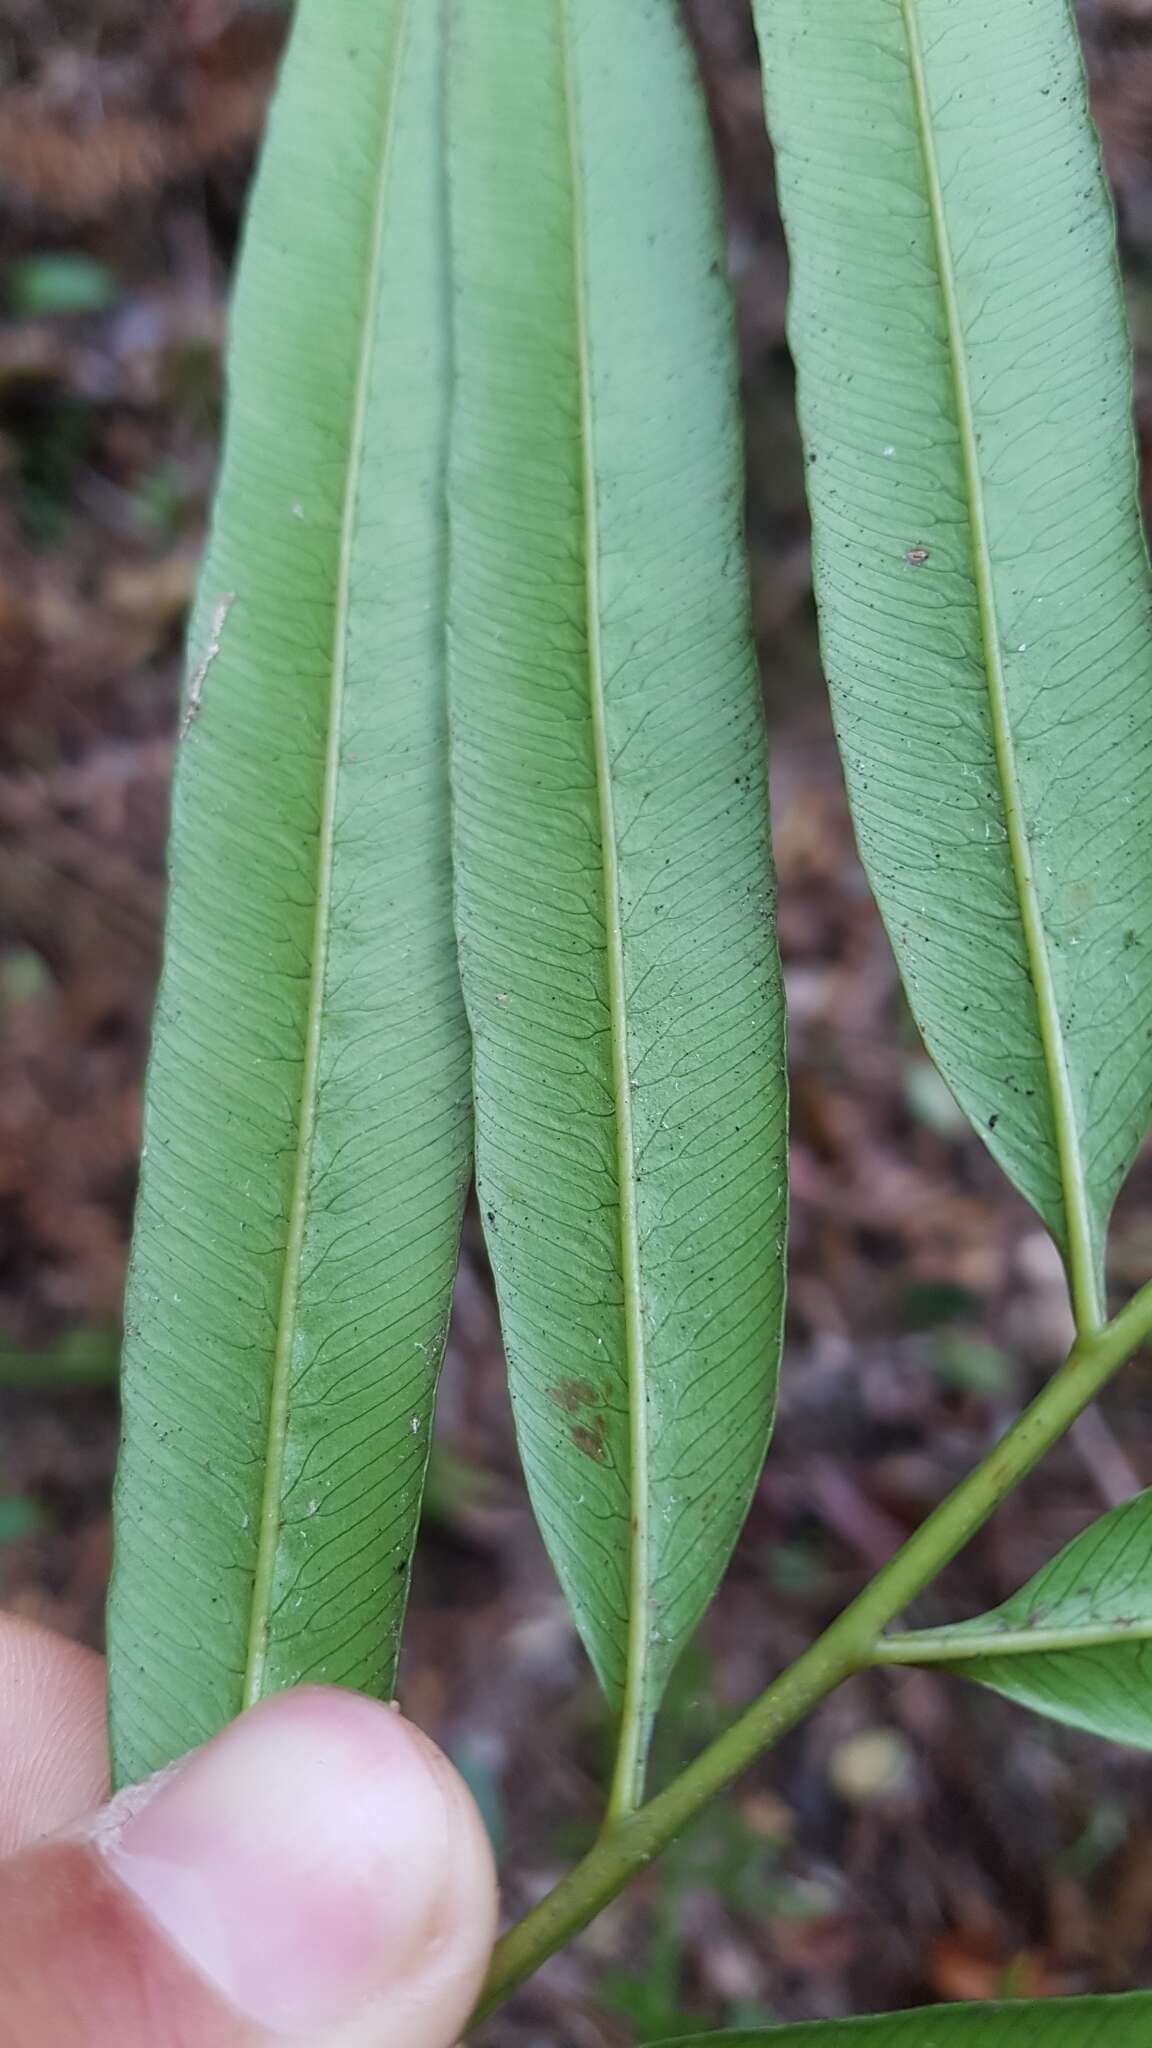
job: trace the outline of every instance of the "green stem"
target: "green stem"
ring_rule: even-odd
[[[942,1630],[908,1631],[875,1643],[870,1662],[893,1666],[969,1663],[983,1659],[1055,1653],[1152,1640],[1152,1621],[1136,1622],[1117,1621],[1065,1628],[967,1629],[963,1626]]]
[[[942,1503],[826,1632],[663,1792],[607,1830],[580,1864],[498,1943],[476,2018],[483,2018],[567,1940],[581,1930],[706,1805],[845,1678],[877,1661],[878,1636],[956,1555],[1152,1331],[1152,1281],[1108,1325],[1078,1342],[1065,1364],[978,1467]]]

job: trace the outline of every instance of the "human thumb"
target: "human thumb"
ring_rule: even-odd
[[[494,1932],[495,1886],[490,1851],[476,1809],[460,1778],[431,1743],[393,1711],[352,1693],[304,1687],[261,1703],[199,1751],[143,1786],[122,1793],[89,1823],[38,1843],[0,1865],[0,2040],[5,2048],[258,2048],[266,2043],[307,2043],[309,2048],[451,2048],[476,1996]]]

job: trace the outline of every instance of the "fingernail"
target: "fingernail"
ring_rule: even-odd
[[[345,2024],[417,1969],[440,1935],[449,1872],[448,1805],[429,1747],[393,1712],[360,1696],[316,1688],[287,1694],[256,1707],[154,1785],[99,1844],[113,1872],[182,1954],[241,2016],[288,2038],[327,2032]]]

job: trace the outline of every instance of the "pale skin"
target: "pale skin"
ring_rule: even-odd
[[[397,1713],[351,1694],[309,1687],[266,1702],[165,1777],[108,1805],[102,1660],[15,1617],[0,1617],[0,2031],[6,2048],[264,2048],[289,2041],[313,2048],[452,2048],[475,2000],[490,1952],[496,1917],[495,1880],[488,1843],[469,1793],[440,1752]]]

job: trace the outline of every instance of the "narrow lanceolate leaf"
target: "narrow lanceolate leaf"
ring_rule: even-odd
[[[111,1624],[113,1730],[118,1773],[133,1780],[210,1733],[250,1699],[307,1676],[384,1692],[391,1685],[468,1168],[468,1052],[451,933],[443,650],[446,293],[439,129],[439,9],[420,0],[302,0],[253,209],[235,313],[227,452],[196,625],[176,791],[167,954],[148,1090],[144,1171],[127,1316],[124,1437]]]
[[[886,1638],[880,1647],[883,1662],[942,1665],[1060,1721],[1135,1747],[1152,1748],[1152,1494],[1149,1490],[1100,1518],[1003,1606],[969,1623]]]
[[[458,933],[475,1056],[478,1186],[500,1296],[518,1430],[536,1511],[583,1636],[611,1698],[625,1707],[619,1800],[635,1792],[648,1722],[673,1661],[715,1587],[756,1483],[772,1417],[782,1298],[785,1092],[761,710],[747,617],[733,342],[706,122],[674,0],[459,0],[449,75],[457,388],[451,481],[453,579],[450,646]]]
[[[980,2004],[916,2009],[889,2016],[781,2027],[764,2032],[729,2032],[680,2040],[675,2048],[1144,2048],[1152,2031],[1152,1995],[1141,1993],[1125,1996],[1023,2001],[1004,2004]]]
[[[1102,1240],[1113,1197],[1149,1122],[1152,1079],[1152,632],[1145,551],[1137,515],[1128,351],[1107,200],[1070,11],[1061,0],[757,0],[768,104],[793,263],[791,326],[808,460],[823,647],[860,844],[926,1042],[966,1112],[1064,1248],[1081,1327],[1100,1321]]]

